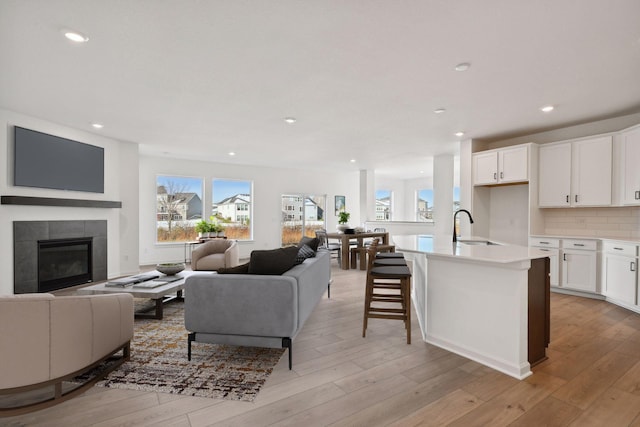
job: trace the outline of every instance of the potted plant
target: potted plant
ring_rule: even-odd
[[[345,230],[349,228],[348,222],[350,217],[350,213],[343,210],[339,212],[338,224],[337,229],[342,232]]]
[[[196,223],[195,228],[196,232],[198,232],[198,236],[199,238],[203,238],[208,237],[208,233],[210,232],[210,225],[206,220],[202,219]]]

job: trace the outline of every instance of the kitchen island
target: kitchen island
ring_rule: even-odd
[[[548,254],[538,249],[522,246],[497,243],[478,238],[460,239],[453,243],[450,235],[446,237],[423,235],[393,235],[392,239],[398,251],[403,252],[407,260],[412,261],[413,276],[412,298],[425,341],[466,357],[519,379],[523,379],[530,375],[532,366],[546,359],[546,348],[549,342],[549,263]]]

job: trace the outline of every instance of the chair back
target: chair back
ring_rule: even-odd
[[[319,242],[318,247],[327,248],[328,248],[328,239],[327,235],[326,230],[318,230],[316,231],[315,232],[316,238],[317,238]]]
[[[370,271],[373,266],[374,262],[378,249],[378,244],[380,240],[379,238],[374,238],[374,239],[371,243],[367,248],[366,250],[367,254],[367,273],[368,275]]]

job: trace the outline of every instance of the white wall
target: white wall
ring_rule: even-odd
[[[140,195],[140,213],[139,217],[140,241],[140,263],[144,265],[165,262],[179,261],[184,259],[184,244],[156,244],[156,226],[155,222],[156,202],[156,175],[202,177],[205,183],[204,196],[205,203],[211,205],[211,182],[213,178],[241,179],[253,181],[252,211],[253,241],[240,243],[241,257],[248,257],[252,250],[276,248],[281,245],[281,195],[291,193],[327,195],[327,230],[336,230],[337,218],[334,214],[334,195],[345,195],[347,209],[351,214],[351,223],[358,224],[360,220],[359,203],[359,172],[327,173],[315,171],[286,168],[271,168],[207,162],[146,156],[141,156],[139,181]]]
[[[13,294],[13,221],[60,220],[108,220],[108,277],[112,278],[137,270],[138,264],[137,242],[138,226],[137,220],[138,178],[137,145],[107,138],[88,132],[56,124],[5,110],[0,110],[0,153],[3,153],[0,163],[0,195],[9,195],[96,200],[123,201],[122,209],[55,207],[8,205],[0,205],[0,276],[0,294]],[[105,190],[104,194],[19,187],[13,186],[13,125],[15,125],[105,148]]]

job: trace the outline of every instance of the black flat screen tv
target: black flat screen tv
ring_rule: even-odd
[[[14,185],[18,186],[102,193],[104,193],[104,148],[91,145],[31,130],[15,126],[14,131]]]

